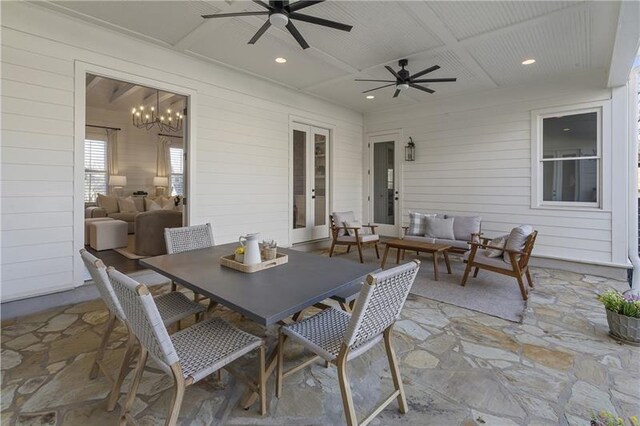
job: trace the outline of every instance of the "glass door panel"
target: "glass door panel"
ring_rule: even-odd
[[[293,229],[306,228],[307,216],[306,212],[307,208],[307,157],[306,153],[307,139],[307,132],[299,130],[294,130],[293,133]]]
[[[395,182],[395,143],[392,141],[373,143],[373,216],[375,224],[395,225],[395,204],[394,200]]]
[[[312,198],[314,201],[314,226],[325,226],[327,222],[326,212],[327,208],[326,190],[327,174],[327,137],[323,134],[314,133],[314,187],[312,190]]]

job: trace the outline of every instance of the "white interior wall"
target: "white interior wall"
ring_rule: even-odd
[[[123,189],[123,194],[128,195],[136,191],[142,190],[147,192],[151,195],[155,195],[155,189],[152,178],[156,176],[157,164],[157,147],[159,138],[157,129],[148,130],[135,127],[132,123],[129,109],[118,111],[103,108],[87,107],[86,116],[86,123],[102,126],[112,127],[121,129],[118,133],[118,162],[119,174],[127,177],[127,184]],[[95,135],[103,138],[100,140],[106,140],[106,132],[102,129],[87,127],[87,139]],[[182,147],[182,139],[175,138],[169,138],[172,147]]]
[[[216,243],[235,241],[240,234],[256,232],[285,246],[289,244],[289,172],[288,167],[289,121],[291,115],[331,124],[333,128],[332,207],[337,210],[354,210],[358,216],[362,211],[362,114],[221,66],[211,64],[58,14],[24,2],[2,2],[2,286],[2,300],[6,301],[73,288],[80,266],[73,235],[81,235],[82,217],[73,211],[79,194],[74,194],[74,107],[76,79],[74,63],[78,61],[186,88],[195,93],[194,118],[195,150],[192,154],[195,180],[190,199],[189,219],[192,224],[213,222]]]
[[[615,266],[627,266],[626,200],[612,196],[614,188],[626,188],[626,173],[623,167],[614,167],[625,163],[623,140],[612,139],[612,135],[603,135],[603,141],[613,145],[603,147],[603,174],[609,177],[603,181],[603,209],[531,208],[531,110],[599,101],[612,101],[612,91],[604,88],[604,72],[596,71],[549,82],[539,83],[526,87],[503,89],[442,99],[418,106],[373,112],[365,115],[365,132],[370,133],[400,128],[406,141],[411,136],[416,145],[416,162],[402,162],[400,183],[402,222],[408,224],[408,211],[421,211],[461,215],[479,215],[483,217],[482,230],[488,237],[506,234],[516,225],[523,223],[532,224],[539,232],[534,255],[544,257]],[[616,125],[618,117],[610,117],[612,130]]]

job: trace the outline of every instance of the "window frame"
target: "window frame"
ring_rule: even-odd
[[[610,101],[595,102],[535,110],[531,110],[531,208],[536,209],[581,210],[589,211],[598,210],[610,210],[610,194],[604,192],[610,181],[610,171],[607,163],[610,152],[611,131],[610,122]],[[544,118],[562,117],[593,112],[597,113],[597,156],[588,156],[545,159],[543,155],[543,122]],[[591,160],[597,161],[596,171],[597,187],[596,202],[556,201],[545,201],[543,197],[544,181],[544,174],[543,169],[545,162],[555,162],[573,160]]]
[[[184,180],[185,175],[184,170],[185,172],[185,154],[184,147],[179,147],[169,146],[170,155],[169,156],[169,166],[170,170],[169,177],[169,192],[172,196],[173,184],[173,176],[181,176],[183,180],[182,194],[175,194],[184,197],[185,187],[185,178]],[[181,150],[182,173],[174,173],[173,168],[171,150]]]
[[[105,178],[105,185],[104,194],[107,195],[109,190],[109,172],[108,167],[109,145],[108,141],[103,138],[94,136],[87,134],[84,139],[84,152],[85,158],[87,151],[87,142],[102,142],[105,148],[104,151],[104,155],[105,161],[104,166],[104,170],[90,169],[86,168],[86,163],[84,164],[83,175],[86,182],[86,174],[104,174]],[[87,205],[95,204],[97,201],[97,197],[93,200],[87,199],[87,192],[85,187],[84,194],[84,203]],[[86,158],[82,160],[86,162]]]

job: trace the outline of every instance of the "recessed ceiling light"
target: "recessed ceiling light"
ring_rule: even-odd
[[[571,130],[570,128],[564,128],[563,131],[567,132]]]
[[[375,98],[375,96],[373,95],[372,95],[365,96],[367,97],[365,98],[370,100]]]
[[[536,60],[534,59],[527,59],[522,62],[522,65],[530,65],[536,62]]]
[[[287,62],[288,61],[284,58],[282,57],[278,57],[275,59],[275,63],[276,62],[280,64],[283,64]]]

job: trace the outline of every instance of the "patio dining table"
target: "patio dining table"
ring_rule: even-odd
[[[297,318],[304,310],[332,297],[344,306],[355,299],[367,274],[380,270],[377,266],[356,263],[345,259],[334,258],[288,249],[278,249],[279,253],[288,254],[288,263],[254,273],[244,273],[220,265],[220,257],[233,253],[237,243],[231,243],[208,248],[154,257],[140,260],[141,264],[204,296],[230,309],[263,326],[282,324],[291,317]],[[275,349],[270,356],[266,366],[267,378],[275,369]],[[255,393],[242,404],[247,408],[255,401]]]

